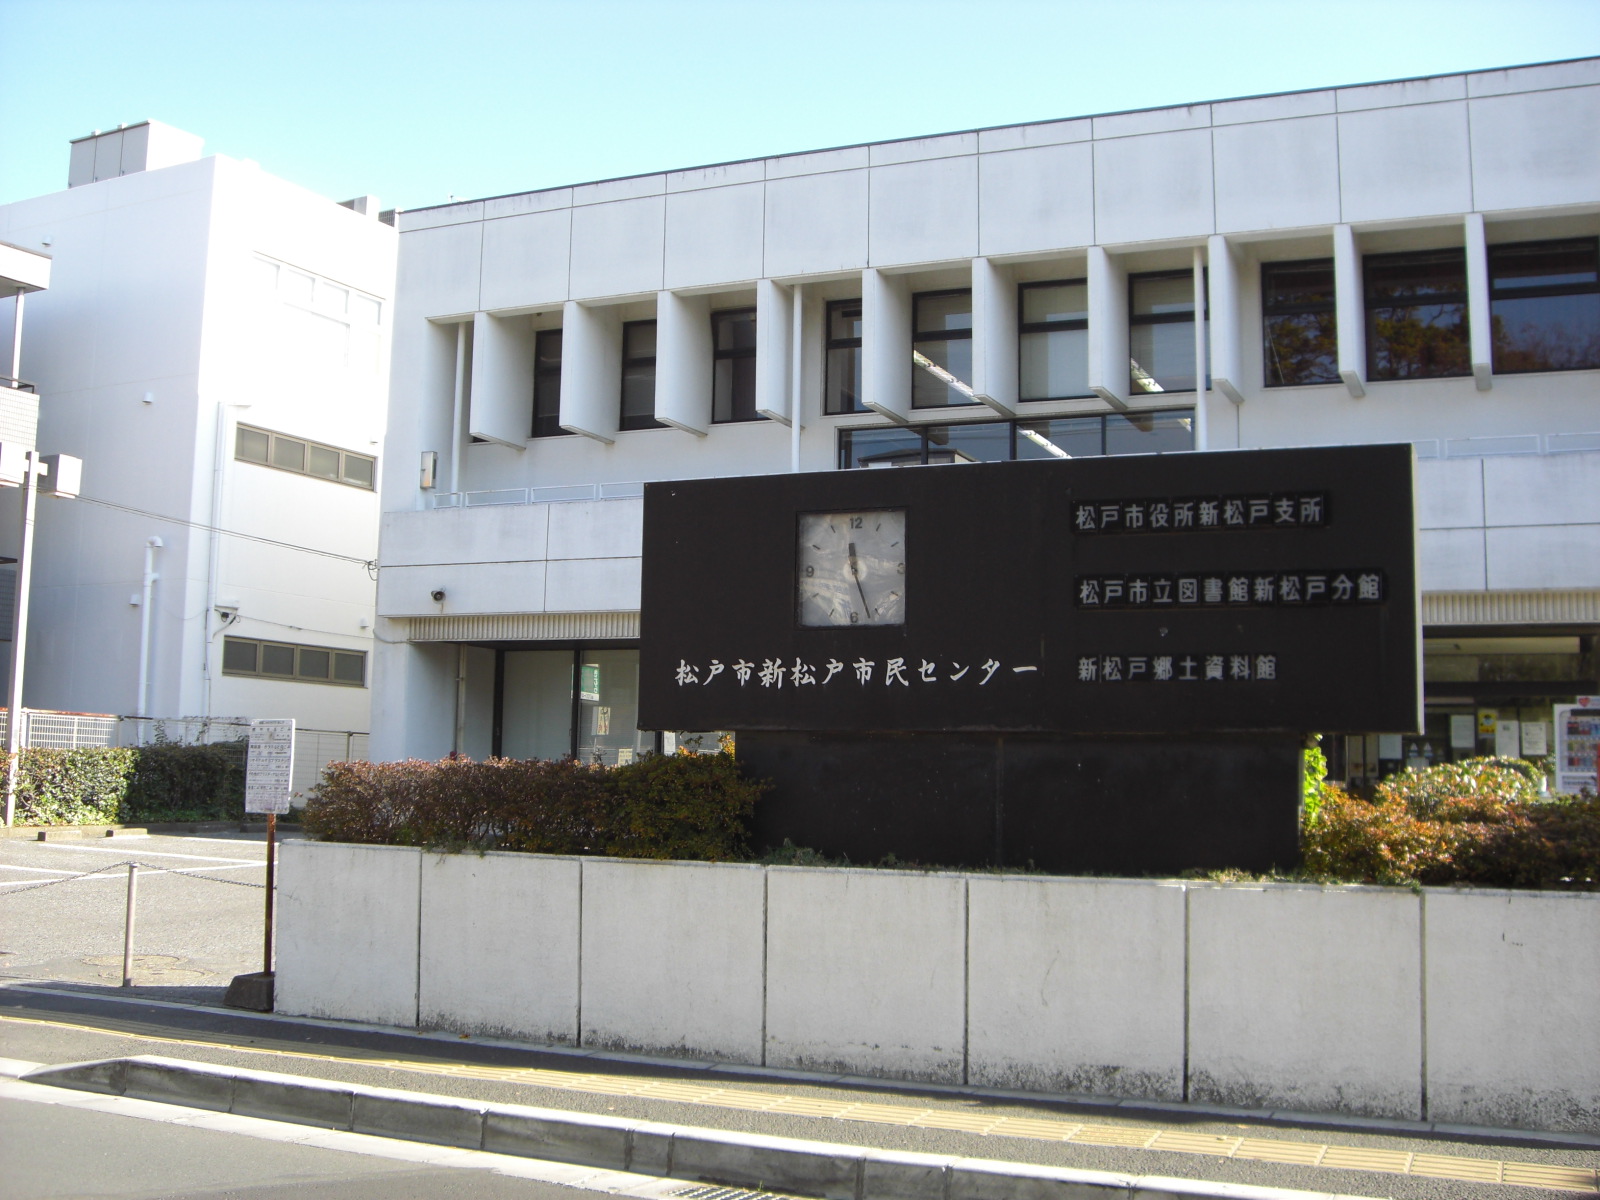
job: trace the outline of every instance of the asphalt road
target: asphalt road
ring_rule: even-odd
[[[136,987],[170,999],[217,1003],[233,975],[261,970],[263,950],[265,834],[199,836],[141,835],[39,842],[18,838],[0,839],[0,979],[37,979],[97,987],[120,986],[129,861],[139,863],[134,942],[134,980]]]

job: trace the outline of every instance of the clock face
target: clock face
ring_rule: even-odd
[[[799,624],[804,627],[904,625],[905,599],[905,510],[904,509],[801,514],[798,521],[797,598]]]

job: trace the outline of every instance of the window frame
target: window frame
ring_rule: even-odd
[[[1324,386],[1341,382],[1338,366],[1337,314],[1337,282],[1333,258],[1329,257],[1268,261],[1261,263],[1260,287],[1262,330],[1262,363],[1264,388]],[[1274,317],[1329,313],[1334,318],[1333,351],[1334,358],[1330,379],[1275,381],[1271,355],[1274,342],[1267,324]],[[1321,269],[1325,267],[1330,277],[1329,300],[1322,302],[1277,305],[1269,303],[1268,277],[1272,274],[1300,270]]]
[[[966,399],[957,402],[940,404],[917,404],[916,399],[916,372],[919,368],[914,358],[921,354],[920,345],[930,342],[972,341],[972,323],[973,318],[972,287],[960,288],[944,288],[912,293],[911,331],[913,360],[910,402],[912,410],[924,412],[963,408],[981,403],[972,393],[970,381],[961,381],[967,385]],[[920,327],[919,315],[923,301],[961,294],[967,298],[968,327],[964,328],[923,331]],[[947,384],[945,389],[960,391]]]
[[[560,427],[560,383],[562,376],[564,348],[563,328],[535,330],[530,438],[569,436],[571,432]],[[552,342],[556,345],[555,366],[553,372],[539,365],[545,358],[544,347]],[[545,393],[554,390],[553,398]],[[548,384],[553,375],[553,388]]]
[[[1019,403],[1039,403],[1092,398],[1096,393],[1086,387],[1084,392],[1068,396],[1023,397],[1022,338],[1028,334],[1083,331],[1087,334],[1089,319],[1086,308],[1084,317],[1050,321],[1029,322],[1024,319],[1025,307],[1025,293],[1029,290],[1040,290],[1048,287],[1079,286],[1087,287],[1087,278],[1074,278],[1024,282],[1017,285],[1018,391]]]
[[[297,436],[243,423],[236,423],[235,428],[234,461],[260,466],[283,472],[372,492],[377,490],[378,456],[358,453],[312,439]],[[338,477],[312,471],[309,466],[313,449],[339,455]],[[241,451],[242,435],[247,433],[263,435],[267,438],[267,454],[265,460],[246,456]],[[286,443],[297,443],[302,446],[301,467],[297,468],[275,461],[279,440]],[[350,476],[345,464],[352,459],[367,463],[370,468],[370,479],[365,482]]]
[[[854,398],[854,407],[843,407],[835,404],[829,387],[832,376],[833,352],[840,350],[857,350],[857,375],[861,368],[860,350],[864,341],[861,337],[840,338],[832,336],[834,315],[836,311],[853,307],[859,312],[864,301],[858,297],[828,301],[825,308],[824,321],[824,346],[823,381],[824,385],[823,412],[828,416],[862,414],[871,411],[862,403],[859,393]]]
[[[292,643],[277,639],[224,636],[221,674],[226,676],[294,683],[307,683],[348,688],[368,688],[368,651],[332,646]],[[291,651],[295,670],[287,674],[263,669],[263,650],[268,647]],[[329,671],[323,676],[303,674],[301,667],[302,654],[327,654]],[[337,668],[340,656],[360,659],[362,679],[358,682],[337,678]],[[242,646],[253,647],[253,665],[249,670],[228,663],[231,649]]]
[[[1017,453],[1020,426],[1053,420],[1066,421],[1098,420],[1100,424],[1099,454],[1073,457],[1119,457],[1107,451],[1112,439],[1108,422],[1115,420],[1135,420],[1142,417],[1186,416],[1191,420],[1189,450],[1149,451],[1153,453],[1178,453],[1193,452],[1195,408],[1191,405],[1156,409],[1136,409],[1129,412],[1074,412],[1004,418],[994,417],[963,421],[935,422],[920,421],[910,425],[839,426],[837,430],[835,444],[835,470],[863,470],[872,468],[855,465],[847,460],[848,444],[857,433],[886,432],[919,440],[920,449],[916,453],[916,460],[891,465],[947,465],[929,462],[930,454],[935,452],[929,434],[934,430],[972,426],[1005,424],[1009,427],[1009,455],[1007,459],[990,461],[1042,461],[1035,459],[1020,459]],[[899,455],[905,458],[909,450]]]
[[[1499,338],[1495,337],[1495,301],[1502,300],[1541,299],[1567,296],[1600,295],[1600,236],[1581,236],[1570,238],[1541,239],[1530,241],[1490,244],[1487,249],[1490,294],[1491,352],[1493,374],[1499,375],[1556,373],[1600,368],[1600,362],[1587,366],[1553,366],[1521,367],[1501,366]],[[1590,283],[1550,284],[1519,288],[1497,285],[1496,260],[1515,252],[1562,247],[1583,248],[1588,252],[1591,270],[1596,272],[1596,280]]]
[[[629,355],[629,343],[630,331],[646,326],[656,329],[658,323],[656,317],[625,322],[621,325],[621,378],[619,384],[619,403],[618,430],[628,431],[669,428],[655,417],[656,373],[654,369],[659,355],[654,352],[648,355]],[[651,392],[650,414],[628,414],[625,408],[628,371],[630,367],[639,367],[645,365],[650,366]]]
[[[753,305],[713,311],[710,315],[713,357],[712,404],[712,424],[734,424],[758,421],[766,419],[755,410],[756,401],[754,379],[752,375],[750,393],[746,403],[741,403],[736,389],[730,386],[729,406],[731,416],[717,417],[717,364],[757,358],[757,347],[723,349],[718,345],[722,323],[737,318],[750,317],[754,328],[757,309]],[[730,378],[737,378],[736,373],[730,372]]]

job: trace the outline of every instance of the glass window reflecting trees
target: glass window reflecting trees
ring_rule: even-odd
[[[1464,249],[1451,249],[1366,256],[1363,263],[1367,345],[1367,379],[1388,380],[1459,376],[1469,374],[1470,362]]]
[[[1195,352],[1195,289],[1193,271],[1183,270],[1129,276],[1129,307],[1130,393],[1135,394],[1194,391],[1196,387]]]
[[[1075,398],[1091,395],[1088,385],[1088,313],[1087,286],[1084,280],[1060,280],[1019,285],[1019,398],[1024,401]]]
[[[720,423],[752,421],[760,418],[755,410],[756,352],[756,311],[753,307],[711,313],[714,351],[713,422]]]
[[[619,428],[625,430],[664,428],[663,424],[654,418],[654,408],[656,373],[656,340],[657,324],[655,320],[643,320],[625,323],[622,327],[621,402]]]
[[[1262,282],[1264,381],[1267,388],[1338,382],[1334,268],[1332,258],[1262,264]]]
[[[1600,368],[1600,243],[1595,237],[1489,246],[1494,372],[1503,373],[1570,370]]]
[[[895,426],[839,430],[839,468],[846,469],[1070,458],[1193,450],[1193,411],[1188,409],[1118,414],[1099,414],[1043,419],[927,424],[911,428]]]
[[[826,313],[825,380],[824,413],[834,415],[867,411],[860,401],[862,378],[862,303],[860,299],[829,301]]]
[[[566,433],[559,425],[562,351],[562,330],[540,330],[536,335],[534,372],[532,438],[557,436]]]
[[[912,404],[914,408],[933,408],[976,403],[972,396],[972,317],[970,288],[919,293],[913,296],[913,364]]]

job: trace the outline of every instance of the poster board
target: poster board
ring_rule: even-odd
[[[258,719],[251,722],[247,761],[244,810],[248,813],[273,814],[281,815],[289,813],[293,771],[295,721],[291,719]]]

